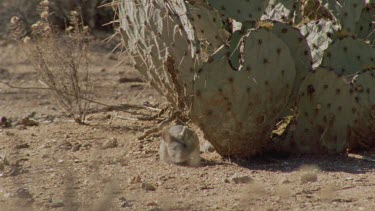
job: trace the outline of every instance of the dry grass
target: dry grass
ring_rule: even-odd
[[[42,83],[52,90],[58,101],[68,114],[72,116],[77,123],[84,123],[86,114],[93,97],[93,84],[90,77],[89,70],[89,59],[88,54],[90,41],[89,28],[83,24],[82,20],[75,11],[71,12],[70,24],[63,33],[55,28],[49,19],[50,15],[49,10],[49,0],[43,0],[40,4],[41,9],[40,20],[31,26],[31,34],[26,37],[26,30],[23,22],[17,17],[12,17],[11,24],[14,37],[19,40],[25,52],[38,74]]]

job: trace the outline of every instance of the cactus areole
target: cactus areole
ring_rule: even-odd
[[[238,0],[234,1],[222,0],[115,0],[124,47],[133,59],[135,66],[150,83],[157,90],[178,110],[184,114],[203,131],[205,137],[222,156],[250,157],[274,148],[273,131],[278,128],[278,122],[290,114],[293,119],[285,129],[284,135],[276,139],[281,142],[279,150],[295,153],[339,153],[351,148],[366,148],[375,146],[374,114],[375,102],[374,77],[375,73],[374,28],[374,7],[372,3],[351,0],[337,1],[313,0],[309,1],[287,0]]]

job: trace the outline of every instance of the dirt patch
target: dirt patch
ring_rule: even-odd
[[[111,109],[95,104],[88,118],[89,125],[78,125],[63,113],[50,92],[36,89],[14,89],[0,83],[0,116],[5,116],[14,123],[27,116],[40,123],[36,126],[15,125],[0,129],[0,206],[5,210],[25,210],[29,208],[36,210],[220,210],[289,210],[294,209],[313,210],[370,210],[375,208],[375,162],[342,156],[294,156],[283,158],[268,156],[247,161],[224,160],[215,152],[206,152],[201,155],[206,159],[203,166],[197,168],[168,165],[160,162],[158,154],[159,137],[151,137],[141,141],[137,139],[145,131],[157,125],[160,120],[150,121],[139,121],[134,117],[155,115],[154,111],[141,106],[149,104],[159,109],[166,100],[141,79],[139,74],[132,68],[124,64],[116,67],[118,63],[117,57],[104,46],[97,45],[91,53],[93,76],[96,82],[96,98],[99,102],[116,106]],[[15,43],[0,40],[0,80],[19,87],[41,87],[37,76]],[[140,106],[136,108],[129,108],[128,104]]]

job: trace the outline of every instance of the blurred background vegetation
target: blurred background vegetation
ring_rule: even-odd
[[[71,10],[77,11],[82,17],[85,24],[88,25],[93,33],[100,32],[106,32],[113,33],[113,28],[111,24],[105,25],[114,19],[114,14],[111,6],[105,6],[113,1],[111,0],[49,0],[50,6],[50,12],[51,14],[50,19],[53,24],[63,29],[69,22],[68,18]],[[40,5],[39,7],[40,0],[0,0],[0,38],[9,38],[9,24],[11,17],[18,16],[26,25],[26,29],[30,30],[30,26],[40,19]]]

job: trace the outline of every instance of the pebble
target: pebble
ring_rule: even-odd
[[[289,179],[285,178],[281,180],[280,179],[280,184],[290,184],[291,182]]]
[[[15,136],[15,134],[9,131],[5,131],[4,134],[4,135],[9,136]]]
[[[235,174],[229,179],[232,181],[236,184],[243,184],[253,182],[253,179],[249,176],[243,175],[243,176]]]
[[[312,172],[307,172],[309,173],[304,173],[301,177],[301,184],[304,184],[310,182],[316,182],[317,180],[317,174]]]
[[[76,143],[74,143],[71,149],[72,153],[73,152],[79,151],[82,146],[82,144]]]
[[[208,141],[204,141],[200,146],[200,152],[206,153],[209,152],[214,152],[215,150],[214,146],[210,143]]]
[[[16,191],[16,196],[21,199],[33,199],[33,197],[28,190],[24,188],[21,188]]]
[[[110,139],[104,142],[102,146],[103,150],[104,149],[114,148],[117,147],[118,143],[117,144],[117,139],[115,138],[111,138],[113,139]]]
[[[130,184],[137,184],[142,182],[142,180],[140,176],[138,175],[136,175],[132,177],[128,180],[129,185]]]
[[[158,206],[158,203],[156,202],[150,202],[145,205],[149,206]]]
[[[62,202],[54,202],[56,203],[52,203],[49,207],[54,208],[60,208],[65,206],[66,205]]]
[[[145,190],[148,191],[155,191],[156,189],[154,186],[148,183],[142,183],[140,187]]]

